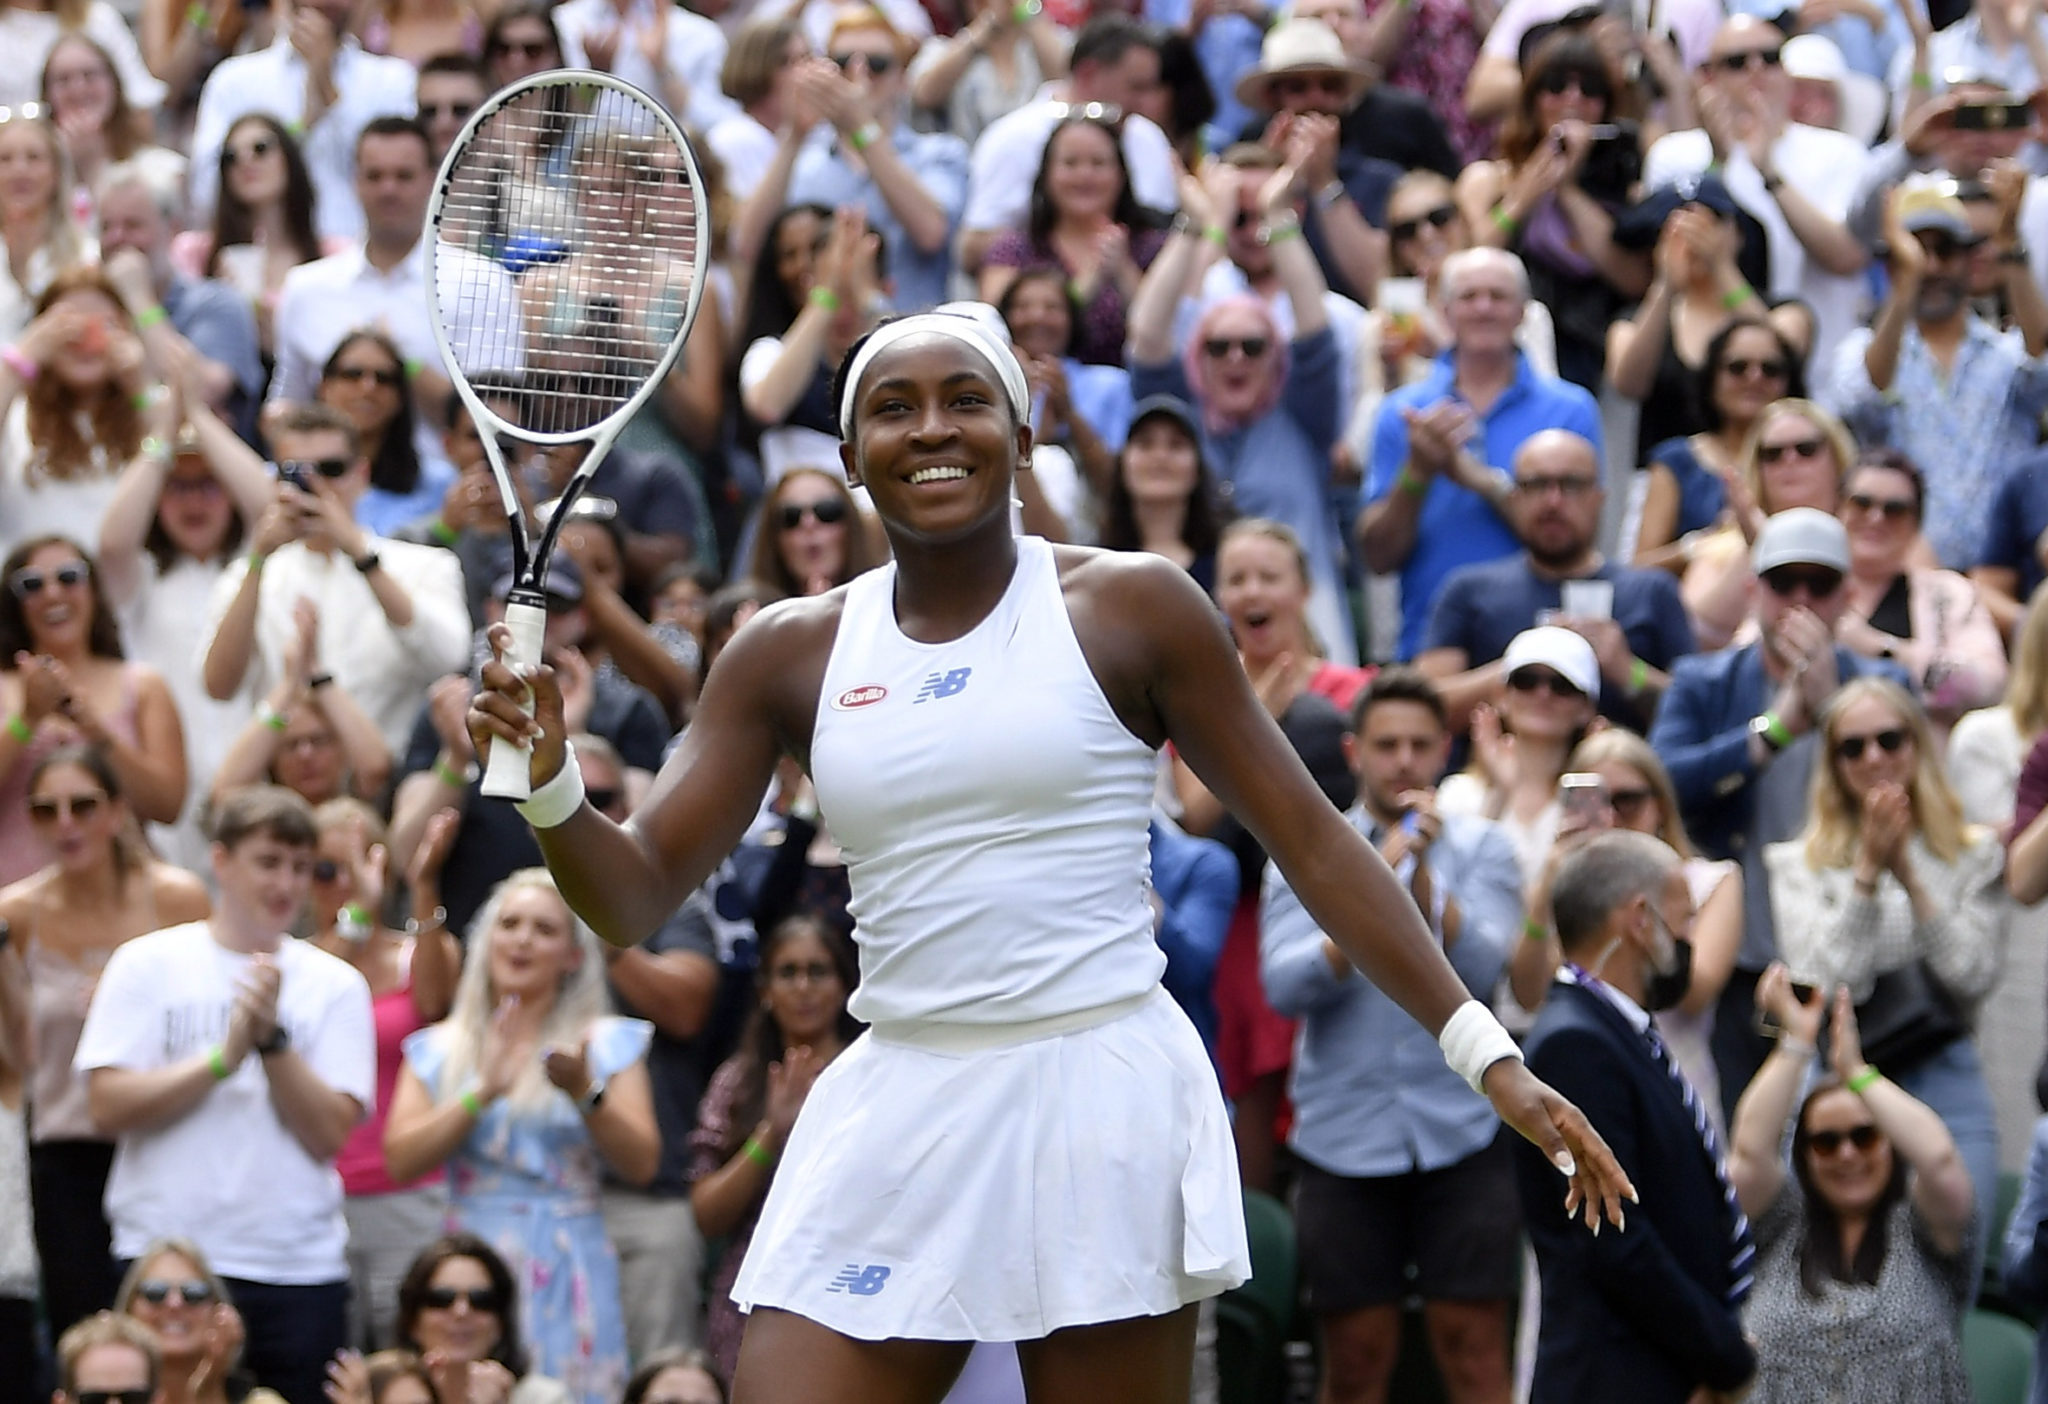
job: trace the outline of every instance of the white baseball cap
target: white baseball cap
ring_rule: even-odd
[[[1600,677],[1597,659],[1591,644],[1579,634],[1561,626],[1545,625],[1524,631],[1512,639],[1502,658],[1502,676],[1507,679],[1526,666],[1541,666],[1549,668],[1588,696],[1597,698],[1600,690]]]

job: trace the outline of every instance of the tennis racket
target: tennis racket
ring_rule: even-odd
[[[708,257],[708,201],[696,161],[679,127],[658,102],[607,73],[557,69],[521,80],[492,95],[471,117],[443,160],[426,217],[433,335],[456,394],[477,427],[509,521],[514,584],[505,612],[513,640],[504,660],[516,670],[541,661],[546,616],[544,587],[558,530],[620,432],[671,370],[697,313]],[[583,444],[579,465],[534,540],[517,478],[535,453]],[[494,737],[482,787],[486,795],[523,800],[530,792],[528,750]]]

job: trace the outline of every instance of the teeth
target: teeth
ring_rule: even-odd
[[[960,466],[940,466],[917,471],[910,476],[909,481],[913,486],[932,482],[964,479],[970,475],[970,470]]]

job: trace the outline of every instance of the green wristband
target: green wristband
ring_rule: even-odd
[[[224,1081],[231,1076],[232,1070],[225,1060],[223,1047],[216,1045],[207,1053],[207,1065],[215,1081]]]
[[[1930,75],[1925,72],[1913,72],[1909,78],[1909,86],[1915,90],[1931,92],[1934,86]]]
[[[429,528],[429,536],[441,545],[451,548],[457,545],[460,539],[459,534],[438,517]]]
[[[1208,225],[1204,229],[1201,237],[1219,248],[1227,247],[1229,239],[1229,231],[1219,225]]]
[[[750,1136],[742,1148],[742,1153],[749,1159],[765,1167],[772,1167],[775,1162],[775,1157],[756,1136]]]
[[[186,24],[197,30],[206,31],[211,30],[211,14],[205,5],[196,1],[185,9],[184,17]]]
[[[857,152],[864,152],[885,135],[884,130],[878,122],[869,121],[848,134],[848,140]]]
[[[263,725],[274,731],[281,733],[288,727],[286,715],[265,702],[257,708],[256,717]]]
[[[1791,745],[1795,738],[1782,721],[1773,713],[1766,713],[1766,735],[1781,748]]]
[[[466,777],[449,766],[437,757],[431,768],[433,775],[443,783],[453,789],[462,790],[467,788],[468,781]]]
[[[1398,489],[1412,496],[1420,497],[1426,494],[1429,484],[1427,479],[1413,473],[1408,465],[1404,464],[1397,475],[1395,485]]]
[[[1525,918],[1523,925],[1523,935],[1526,940],[1539,943],[1547,943],[1550,935],[1548,927],[1532,918]]]
[[[484,1106],[474,1087],[465,1087],[459,1094],[456,1100],[457,1104],[474,1119],[481,1119],[484,1112]]]
[[[1883,1074],[1876,1066],[1866,1063],[1856,1072],[1844,1080],[1844,1086],[1849,1090],[1860,1095],[1871,1086],[1883,1078]]]
[[[1723,308],[1731,311],[1736,309],[1755,296],[1754,290],[1748,283],[1743,283],[1723,294],[1721,301]]]
[[[1491,209],[1490,218],[1497,228],[1510,235],[1514,234],[1520,227],[1521,221],[1507,211],[1504,205],[1497,204]]]
[[[5,724],[6,732],[21,744],[29,744],[33,739],[33,729],[26,721],[25,717],[17,713],[9,718]]]
[[[261,570],[267,558],[264,552],[252,549],[247,556],[247,567],[252,574]]]
[[[838,295],[831,288],[822,286],[814,286],[807,295],[808,302],[830,313],[836,313],[842,307],[842,302]]]
[[[1631,659],[1627,688],[1631,695],[1639,694],[1647,687],[1649,668],[1646,662],[1638,656]]]

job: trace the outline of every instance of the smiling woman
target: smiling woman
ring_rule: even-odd
[[[847,478],[869,490],[895,559],[840,589],[767,607],[728,645],[652,795],[623,827],[587,806],[564,734],[560,684],[546,667],[518,678],[494,656],[469,715],[472,738],[530,744],[534,797],[523,808],[567,899],[615,945],[636,944],[720,863],[748,825],[783,754],[806,765],[845,859],[859,916],[862,980],[849,1008],[872,1027],[819,1076],[782,1154],[759,1148],[779,1168],[731,1298],[750,1314],[735,1383],[752,1404],[938,1401],[978,1340],[1016,1340],[1034,1404],[1184,1401],[1189,1390],[1196,1303],[1246,1279],[1249,1263],[1227,1118],[1202,1041],[1166,992],[1144,882],[1157,747],[1170,739],[1293,875],[1306,903],[1368,973],[1431,1029],[1446,1029],[1454,1063],[1570,1174],[1567,1207],[1618,1214],[1625,1178],[1578,1112],[1525,1072],[1504,1032],[1464,990],[1388,869],[1320,795],[1251,691],[1211,607],[1181,568],[1153,555],[1054,546],[1012,531],[1010,496],[1031,444],[1025,376],[1003,333],[966,308],[903,318],[854,347],[836,388]]]

